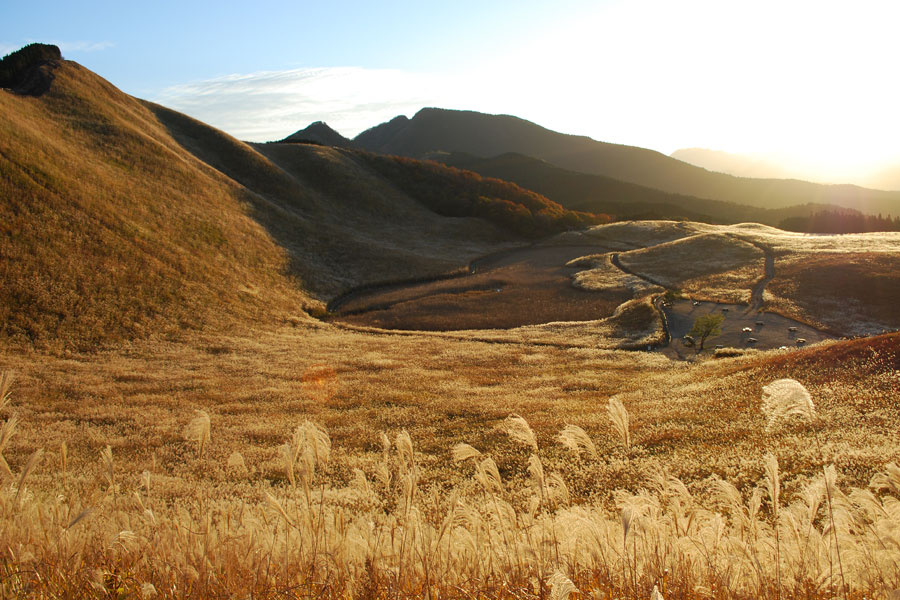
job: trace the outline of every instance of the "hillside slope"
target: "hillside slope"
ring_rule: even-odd
[[[8,89],[0,90],[0,328],[0,339],[45,348],[94,348],[106,343],[204,328],[282,322],[353,286],[371,281],[443,272],[517,239],[480,219],[441,217],[337,149],[303,145],[252,147],[187,116],[128,96],[77,63],[57,60],[39,67],[50,74],[48,89],[39,95],[22,95]],[[261,149],[284,165],[275,164]]]
[[[794,180],[768,179],[745,179],[713,172],[679,161],[655,151],[629,146],[599,142],[587,137],[562,134],[513,116],[484,114],[475,112],[425,108],[409,119],[399,117],[360,133],[353,142],[371,151],[415,157],[434,151],[463,152],[482,157],[490,157],[511,152],[532,156],[569,170],[609,177],[673,193],[732,202],[765,208],[778,208],[807,203],[835,204],[869,213],[900,213],[900,193],[871,190],[850,185],[824,185]]]
[[[238,185],[198,162],[178,145],[145,107],[76,63],[60,61],[52,67],[53,83],[41,96],[23,96],[4,89],[0,94],[0,274],[0,337],[47,347],[92,347],[98,343],[197,328],[209,323],[264,320],[298,310],[311,300],[288,278],[286,255],[250,216],[246,194]]]

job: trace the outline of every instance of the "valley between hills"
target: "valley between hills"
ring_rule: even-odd
[[[823,209],[900,215],[900,193],[784,180],[754,180],[713,173],[647,150],[558,134],[514,117],[432,109],[384,123],[349,141],[320,122],[277,143],[247,143],[165,107],[129,96],[50,46],[32,45],[3,59],[0,83],[0,597],[81,598],[563,598],[714,598],[893,598],[900,587],[900,233],[807,234],[778,229],[778,222]],[[703,314],[722,318],[703,349],[684,337]]]

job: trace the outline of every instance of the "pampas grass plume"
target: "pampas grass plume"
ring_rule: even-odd
[[[0,377],[0,410],[6,407],[10,399],[10,393],[9,389],[13,377],[8,372],[4,372]]]
[[[455,462],[463,461],[472,458],[480,457],[482,453],[470,445],[465,443],[457,443],[452,450],[452,457]]]
[[[191,420],[185,430],[185,437],[190,440],[196,440],[198,451],[198,457],[202,458],[206,446],[210,438],[210,417],[204,410],[195,410],[197,416]]]
[[[608,408],[609,417],[613,428],[619,436],[626,449],[630,449],[631,443],[629,424],[629,414],[618,396],[614,396],[609,399]]]
[[[514,440],[518,442],[530,446],[534,451],[538,451],[538,447],[535,435],[533,431],[524,418],[517,414],[510,414],[504,421],[501,428]]]
[[[794,379],[779,379],[763,387],[762,409],[768,420],[767,429],[770,430],[777,426],[781,421],[794,417],[806,422],[813,422],[816,418],[816,412],[813,402],[809,393],[803,385]]]
[[[564,446],[579,455],[585,450],[595,460],[599,459],[599,455],[595,445],[588,434],[580,426],[568,424],[560,433],[558,439]]]
[[[548,578],[547,583],[551,588],[550,596],[551,600],[568,600],[572,593],[579,593],[579,591],[575,586],[572,581],[561,572],[557,570]]]

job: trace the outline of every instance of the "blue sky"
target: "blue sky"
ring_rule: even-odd
[[[348,137],[400,113],[410,115],[424,105],[514,114],[560,131],[669,152],[682,147],[700,146],[735,152],[770,153],[839,175],[884,161],[900,164],[900,122],[895,113],[900,101],[895,62],[900,53],[899,11],[890,1],[831,2],[827,1],[632,0],[532,2],[425,2],[191,2],[7,2],[0,10],[0,52],[7,53],[31,41],[57,43],[67,58],[80,62],[128,93],[176,108],[244,139],[259,141],[281,138],[315,120],[325,120]]]

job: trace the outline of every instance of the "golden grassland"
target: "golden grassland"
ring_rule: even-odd
[[[3,352],[0,368],[14,373],[0,446],[10,470],[0,494],[3,595],[92,597],[153,592],[158,597],[245,597],[378,597],[390,595],[533,597],[549,593],[557,570],[589,597],[648,597],[656,584],[671,598],[728,597],[827,597],[843,584],[852,595],[883,596],[900,585],[896,551],[900,480],[879,474],[898,459],[898,336],[827,344],[788,353],[775,351],[691,365],[649,354],[464,341],[428,336],[387,336],[303,325],[242,336],[200,335],[194,344],[142,342],[117,351],[60,358]],[[805,384],[816,404],[817,421],[768,429],[761,401],[763,385],[789,376]],[[622,427],[606,411],[613,396],[627,409],[630,446],[623,445]],[[509,414],[519,414],[534,433],[534,445],[509,434]],[[568,424],[583,428],[589,444],[581,436],[579,457],[558,438]],[[778,520],[767,486],[773,486],[770,453],[778,459]],[[836,525],[832,525],[824,504],[823,463],[827,469]],[[463,442],[482,452],[473,458],[454,461],[453,448]],[[872,480],[890,488],[887,496],[867,486]]]
[[[396,332],[321,324],[305,314],[350,286],[461,267],[473,257],[515,242],[481,220],[440,218],[344,152],[313,146],[261,147],[244,144],[175,112],[129,98],[78,65],[63,62],[48,93],[31,98],[0,91],[0,193],[9,200],[0,204],[0,315],[4,329],[0,353],[0,502],[0,598],[650,598],[654,588],[666,598],[895,598],[900,584],[900,357],[900,334],[688,363],[655,354],[603,349],[655,343],[663,334],[647,288],[612,270],[609,255],[591,255],[577,264],[598,270],[596,284],[633,293],[607,320],[445,333]],[[805,319],[834,323],[842,296],[857,302],[842,331],[871,330],[894,323],[897,235],[801,236],[750,224],[721,228],[689,222],[617,223],[551,241],[591,240],[598,250],[633,255],[635,272],[718,294],[741,294],[763,275],[760,252],[774,254],[776,275],[764,297],[772,309],[784,305]],[[836,264],[845,284],[824,281]],[[868,297],[856,287],[884,290]]]

